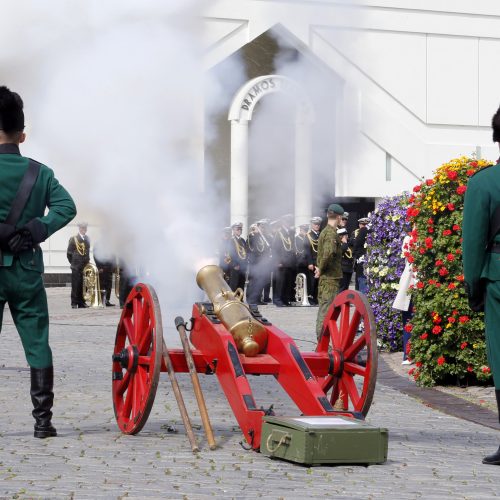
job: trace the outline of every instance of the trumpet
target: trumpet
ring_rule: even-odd
[[[87,303],[89,303],[91,307],[103,307],[102,298],[102,292],[100,288],[99,275],[97,267],[93,263],[88,263],[83,270],[83,300]]]

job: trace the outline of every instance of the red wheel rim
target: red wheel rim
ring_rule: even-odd
[[[375,389],[378,363],[377,338],[374,317],[365,295],[355,291],[347,290],[336,296],[325,317],[322,333],[316,351],[327,353],[333,360],[333,373],[327,377],[318,379],[327,395],[329,392],[331,404],[337,409],[360,412],[366,416],[371,405]]]
[[[125,434],[135,434],[139,432],[146,422],[154,402],[161,368],[163,338],[160,308],[155,291],[151,286],[139,283],[132,290],[126,300],[117,330],[112,367],[112,393],[115,416],[119,427]]]

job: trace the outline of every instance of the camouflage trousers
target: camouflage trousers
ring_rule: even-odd
[[[333,278],[321,276],[320,275],[318,287],[318,303],[319,307],[318,312],[316,326],[316,330],[317,338],[319,339],[322,329],[323,322],[327,312],[336,295],[338,294],[341,278]]]

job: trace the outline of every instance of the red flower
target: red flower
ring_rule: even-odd
[[[434,229],[433,227],[429,227],[428,230],[428,232],[432,234],[433,232],[434,234]]]
[[[448,318],[448,322],[452,324],[456,322],[456,319],[455,318],[451,316],[451,317]]]
[[[442,356],[440,356],[437,360],[437,364],[439,365],[443,365],[446,361],[444,357]]]
[[[433,241],[431,237],[427,237],[426,239],[425,237],[425,244],[428,249],[431,249],[433,246]]]
[[[440,276],[444,276],[443,277],[447,275],[448,274],[448,270],[444,267],[441,267],[439,270],[439,272]]]
[[[444,229],[442,234],[444,235],[442,236],[450,236],[452,233],[452,231],[448,229]]]
[[[454,211],[455,209],[455,207],[453,203],[449,203],[448,202],[447,207],[449,211]]]
[[[467,188],[465,185],[460,185],[456,190],[457,194],[462,195],[466,192]]]
[[[448,285],[448,289],[452,290],[456,288],[456,287],[455,283],[451,283]]]
[[[417,185],[413,188],[413,192],[417,193],[418,192],[421,190],[421,185]]]
[[[411,205],[412,202],[413,204],[415,200],[415,196],[412,194],[409,198],[409,200],[408,200]]]
[[[471,176],[475,173],[475,170],[473,169],[469,169],[466,171],[466,175],[470,177]]]
[[[406,332],[410,333],[412,331],[413,327],[413,325],[409,323],[407,323],[404,328]]]
[[[448,178],[453,181],[454,179],[455,181],[458,176],[458,173],[455,171],[448,171],[447,174]]]
[[[429,222],[427,223],[431,225],[434,224],[434,220],[431,218],[429,218],[427,222]]]
[[[437,325],[433,327],[432,332],[433,334],[437,335],[442,331],[442,327],[441,327],[438,325]]]
[[[428,282],[428,284],[432,285],[436,284],[436,281],[433,279],[429,279]]]
[[[485,373],[490,373],[491,371],[489,367],[487,366],[482,366],[481,369],[482,372]]]
[[[434,316],[433,318],[433,322],[434,324],[438,324],[442,322],[442,318],[438,315],[432,315]]]
[[[467,368],[468,373],[469,372],[473,372],[473,368],[470,364]]]
[[[427,186],[430,186],[434,184],[434,180],[432,179],[428,179],[425,181]]]
[[[469,321],[471,319],[466,315],[462,316],[459,317],[459,322],[461,323],[465,323]]]
[[[459,275],[455,278],[459,281],[464,281],[464,277],[462,273],[461,275]]]
[[[455,251],[456,254],[461,254],[462,252],[461,248],[457,248]]]
[[[475,167],[479,166],[478,165],[477,161],[474,161],[470,163],[471,166]]]
[[[455,231],[457,231],[461,229],[461,228],[458,224],[454,224],[456,225],[453,225],[452,229]]]
[[[425,248],[421,247],[419,248],[419,252],[421,255],[425,254],[426,250]]]
[[[407,259],[409,263],[413,263],[414,261],[414,257],[410,255],[407,257]]]
[[[457,310],[453,310],[452,313],[454,316],[458,314],[458,311]]]
[[[437,267],[441,266],[445,263],[443,261],[439,259],[439,261],[438,259],[435,263],[436,268]]]
[[[446,259],[449,261],[453,261],[455,260],[455,256],[454,255],[450,253],[450,254],[447,255]]]
[[[414,364],[416,364],[416,368],[417,366],[418,368],[422,366],[422,362],[418,361]]]
[[[428,336],[428,333],[423,333],[419,338],[423,340],[426,340]]]
[[[424,287],[424,283],[420,281],[417,284],[417,288],[419,289],[423,289]]]
[[[466,348],[468,344],[467,342],[463,342],[460,346],[460,347],[462,350]]]
[[[408,375],[412,376],[415,370],[415,368],[411,368],[408,372]]]

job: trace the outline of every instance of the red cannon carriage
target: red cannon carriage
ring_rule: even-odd
[[[375,327],[373,315],[364,295],[354,291],[345,291],[336,297],[326,316],[322,334],[314,352],[300,352],[294,340],[263,318],[256,307],[249,306],[241,301],[241,292],[233,293],[223,279],[221,270],[216,266],[205,266],[197,275],[197,283],[208,295],[210,302],[193,304],[190,339],[195,370],[201,374],[216,375],[248,444],[254,449],[259,450],[264,411],[254,399],[247,376],[252,375],[273,375],[304,416],[330,416],[339,415],[363,419],[370,407],[375,389],[378,358]],[[141,283],[136,285],[128,297],[118,326],[112,364],[112,391],[115,414],[119,428],[126,434],[137,434],[146,423],[153,404],[161,371],[168,371],[163,354],[175,372],[188,372],[189,366],[183,349],[166,349],[163,339],[160,309],[156,294],[150,286]],[[176,318],[176,327],[182,326],[184,322],[181,318]]]

